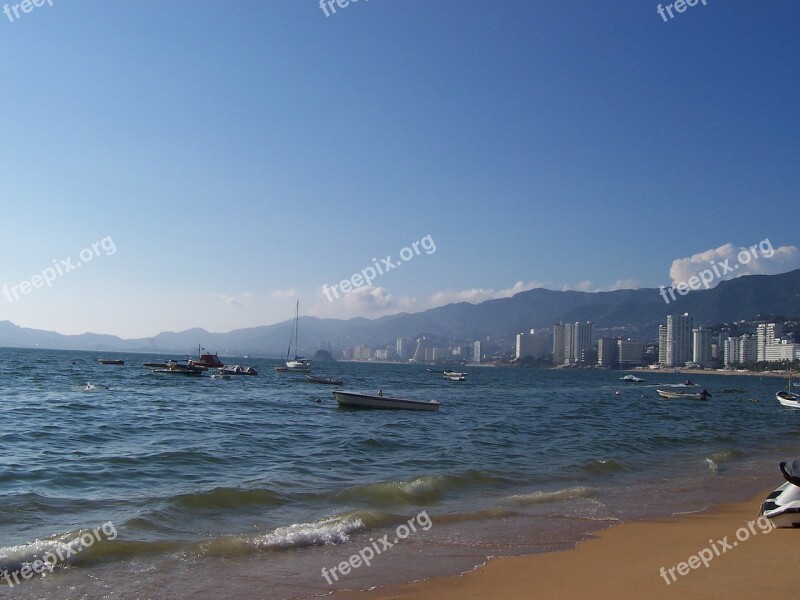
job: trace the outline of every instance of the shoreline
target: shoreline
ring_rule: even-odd
[[[339,591],[332,596],[339,599],[383,600],[436,598],[446,600],[494,597],[516,599],[530,598],[534,589],[536,598],[623,598],[628,597],[705,599],[710,597],[749,598],[784,594],[791,598],[797,593],[793,567],[800,561],[796,553],[800,533],[792,529],[768,530],[763,522],[756,521],[760,505],[772,488],[745,501],[718,505],[697,513],[677,514],[672,517],[622,523],[596,532],[566,551],[513,557],[491,558],[484,564],[465,574],[379,588],[367,591]],[[700,562],[705,555],[708,567]],[[723,539],[731,546],[726,549]]]

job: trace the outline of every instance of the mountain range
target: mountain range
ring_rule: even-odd
[[[777,275],[751,275],[721,282],[713,289],[692,291],[667,303],[657,289],[619,290],[607,292],[557,291],[539,288],[518,293],[512,297],[486,301],[479,304],[455,303],[417,313],[402,313],[374,319],[356,318],[347,320],[300,317],[300,351],[310,356],[323,342],[339,349],[364,343],[375,347],[393,343],[399,336],[414,339],[422,335],[449,340],[467,341],[489,338],[505,338],[535,328],[548,328],[559,322],[594,321],[596,332],[633,337],[647,341],[656,338],[658,325],[665,322],[668,314],[691,313],[699,326],[757,318],[761,315],[782,315],[788,318],[800,316],[800,269]],[[283,356],[293,327],[290,320],[276,324],[236,330],[225,333],[211,333],[200,328],[177,332],[163,332],[151,338],[123,339],[116,336],[91,333],[64,335],[55,332],[23,328],[8,321],[0,321],[0,346],[9,347],[157,353],[194,353],[199,344],[224,356],[252,355],[263,356]]]

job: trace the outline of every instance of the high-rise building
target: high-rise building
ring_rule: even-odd
[[[570,340],[568,361],[572,364],[582,362],[584,358],[584,351],[592,348],[592,334],[593,326],[592,322],[588,321],[586,323],[576,322],[570,328]]]
[[[402,337],[396,339],[396,351],[398,356],[400,360],[407,360],[410,356],[410,344],[409,339]]]
[[[556,324],[553,328],[553,361],[555,365],[564,365],[566,357],[565,349],[565,325],[561,324]]]
[[[661,324],[658,329],[659,343],[658,347],[659,351],[658,357],[658,363],[661,365],[667,365],[667,325]]]
[[[531,357],[535,359],[543,357],[548,353],[549,339],[548,335],[544,333],[538,333],[532,328],[529,333],[521,333],[516,336],[516,347],[515,356],[517,359],[527,357]]]
[[[757,352],[758,346],[756,338],[748,334],[747,335],[743,335],[740,343],[741,349],[741,362],[746,365],[747,365],[757,362]]]
[[[698,365],[705,366],[710,365],[712,360],[711,349],[711,344],[712,334],[711,330],[700,327],[693,329],[692,361]]]
[[[692,341],[693,319],[687,312],[682,315],[667,315],[666,340],[666,366],[671,367],[681,367],[692,360]]]
[[[642,365],[644,361],[644,345],[641,341],[629,339],[619,339],[617,342],[617,359],[620,367],[626,367]]]
[[[757,362],[766,361],[766,351],[768,346],[778,343],[777,341],[783,335],[783,328],[782,324],[774,323],[762,323],[757,325]]]
[[[372,357],[372,353],[370,347],[365,344],[360,344],[355,347],[354,352],[354,360],[368,360]]]
[[[724,348],[724,363],[726,366],[745,365],[756,362],[757,354],[757,339],[747,334],[740,337],[730,337],[725,341]]]
[[[600,338],[598,341],[598,365],[606,367],[610,367],[615,366],[618,362],[618,349],[617,340],[612,338]]]
[[[482,357],[481,342],[476,340],[472,345],[472,362],[479,363],[481,362]]]

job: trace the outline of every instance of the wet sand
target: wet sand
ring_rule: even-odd
[[[384,588],[366,592],[338,592],[333,598],[352,598],[361,600],[499,598],[507,599],[552,598],[589,599],[650,598],[695,599],[724,598],[741,599],[797,596],[800,536],[800,529],[768,529],[766,520],[756,521],[760,504],[770,489],[745,502],[723,505],[705,512],[658,520],[622,524],[598,533],[596,537],[580,543],[572,550],[548,554],[496,559],[466,575]]]

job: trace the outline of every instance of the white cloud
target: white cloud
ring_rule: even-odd
[[[248,292],[245,292],[237,295],[217,294],[210,294],[219,300],[228,307],[237,308],[242,308],[247,301],[251,299],[254,295]]]
[[[432,295],[429,301],[430,307],[440,306],[452,303],[466,302],[476,304],[487,300],[512,297],[515,294],[537,288],[545,287],[548,282],[538,282],[534,281],[528,282],[518,281],[510,288],[499,290],[495,290],[492,288],[473,288],[468,290],[456,291],[447,290],[438,292]]]
[[[704,280],[709,281],[709,287],[714,287],[721,281],[745,275],[762,274],[780,274],[800,267],[800,253],[796,246],[782,246],[775,249],[767,237],[752,248],[737,247],[729,243],[714,249],[707,250],[686,258],[674,259],[669,272],[673,286],[686,282],[702,272],[708,273]]]
[[[293,288],[286,290],[282,290],[278,289],[271,292],[271,296],[276,299],[281,300],[294,300],[298,298],[298,292]]]
[[[393,296],[384,287],[375,286],[369,287],[363,286],[341,295],[337,298],[332,295],[330,301],[321,288],[316,289],[317,302],[310,309],[308,314],[323,318],[345,318],[362,317],[373,318],[405,311],[412,311],[427,308],[418,306],[416,298]]]

